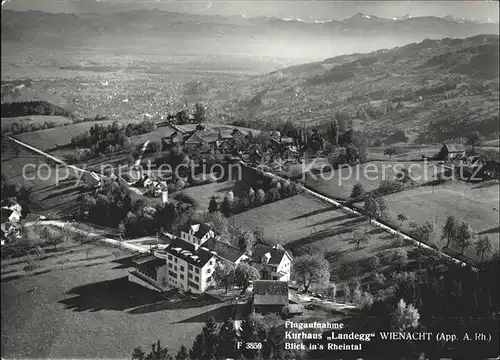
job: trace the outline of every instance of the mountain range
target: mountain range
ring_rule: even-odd
[[[438,39],[450,37],[466,37],[481,34],[498,34],[498,24],[480,23],[452,18],[422,17],[383,18],[360,13],[343,20],[307,22],[296,19],[284,19],[273,17],[248,18],[241,16],[200,15],[152,10],[137,10],[125,12],[104,13],[56,14],[37,11],[6,11],[2,15],[2,42],[28,43],[47,48],[55,48],[69,46],[88,46],[122,48],[127,49],[134,46],[164,48],[178,51],[249,54],[317,60],[348,53],[372,51],[382,48],[388,48],[426,39]]]

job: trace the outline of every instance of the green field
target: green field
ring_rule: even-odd
[[[98,124],[106,126],[110,125],[114,122],[110,120],[103,121],[91,121],[79,123],[61,127],[25,133],[20,134],[15,136],[17,139],[41,150],[46,150],[70,144],[71,138],[84,133],[90,129],[93,125]],[[122,120],[118,123],[128,124],[126,123],[136,123],[139,121],[131,120]]]
[[[128,282],[127,276],[131,263],[130,253],[121,252],[114,248],[77,245],[37,263],[38,267],[31,273],[20,270],[25,264],[2,262],[1,306],[2,310],[2,357],[10,358],[129,358],[134,347],[141,346],[146,349],[158,340],[174,352],[183,344],[190,348],[195,338],[210,315],[220,323],[230,316],[231,307],[208,296],[190,299],[169,291],[165,296]]]
[[[69,169],[57,169],[52,166],[49,169],[46,165],[46,159],[40,155],[32,153],[22,149],[18,156],[11,154],[2,154],[2,171],[11,182],[31,187],[35,196],[44,208],[39,212],[45,215],[65,215],[74,212],[78,206],[76,199],[81,193],[75,182],[74,171]],[[57,177],[60,179],[59,184]]]
[[[418,185],[433,180],[436,172],[442,171],[441,167],[434,166],[431,162],[426,163],[422,162],[376,162],[370,162],[348,168],[346,167],[336,170],[332,173],[325,173],[323,178],[320,174],[307,176],[305,183],[310,187],[334,198],[343,199],[348,199],[355,184],[359,182],[364,187],[365,191],[372,191],[379,187],[380,183],[384,180],[393,180],[398,169],[405,168],[409,170],[411,176]]]
[[[226,193],[233,190],[235,181],[230,181],[220,182],[216,182],[204,185],[190,187],[173,193],[168,196],[175,199],[177,194],[182,194],[187,196],[194,200],[195,209],[200,210],[207,211],[211,197],[215,196],[220,205]]]
[[[295,196],[256,208],[236,215],[229,219],[230,225],[233,221],[237,225],[260,232],[264,240],[274,243],[278,242],[288,249],[294,249],[304,246],[309,245],[325,251],[330,262],[349,262],[362,260],[378,252],[383,252],[393,247],[392,242],[393,237],[384,231],[367,224],[363,218],[354,216],[334,208],[307,194],[300,194]],[[353,242],[353,233],[358,232],[365,232],[366,229],[369,240],[358,250]]]
[[[8,132],[12,131],[12,124],[17,123],[21,129],[22,129],[31,124],[38,126],[42,126],[46,123],[55,123],[57,127],[66,124],[71,124],[74,122],[70,119],[62,116],[31,115],[31,116],[13,117],[1,119],[1,128],[2,132]]]
[[[409,231],[408,225],[411,220],[421,223],[427,220],[435,223],[436,229],[434,240],[444,246],[446,241],[441,240],[442,228],[448,216],[452,215],[458,220],[468,222],[478,235],[486,235],[490,237],[496,251],[498,251],[500,238],[499,217],[498,209],[500,190],[498,183],[493,181],[477,184],[472,184],[459,181],[450,181],[433,189],[431,185],[410,189],[385,196],[387,204],[386,220],[398,226],[397,215],[401,213],[412,219],[406,222],[405,230]],[[470,259],[478,260],[472,248],[465,252]]]
[[[367,149],[367,154],[369,159],[374,160],[389,160],[389,156],[384,154],[384,151],[388,148],[393,148],[396,152],[391,157],[391,161],[410,161],[420,159],[423,155],[428,158],[436,155],[439,151],[442,145],[418,145],[398,143],[396,144],[390,145],[383,147],[372,147]]]

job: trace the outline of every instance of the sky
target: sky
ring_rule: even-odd
[[[366,14],[389,18],[406,15],[415,16],[443,16],[448,15],[475,20],[488,20],[498,22],[499,14],[499,1],[359,1],[296,1],[244,0],[222,1],[192,0],[155,0],[149,1],[135,0],[7,0],[2,9],[21,10],[37,10],[49,12],[66,12],[70,13],[91,12],[125,11],[141,8],[156,8],[161,10],[213,15],[244,15],[249,17],[264,16],[272,16],[284,18],[299,18],[306,21],[319,20],[340,20],[361,12]]]

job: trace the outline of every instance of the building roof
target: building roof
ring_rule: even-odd
[[[287,252],[281,245],[277,245],[273,247],[270,247],[262,244],[258,244],[255,248],[252,254],[252,261],[256,263],[262,263],[262,257],[269,253],[270,255],[269,260],[266,264],[278,266]]]
[[[462,144],[444,144],[444,147],[446,147],[449,153],[450,152],[464,152],[466,149],[464,145]]]
[[[202,267],[216,255],[209,250],[209,249],[203,246],[198,246],[189,242],[184,240],[177,237],[171,243],[165,250],[165,252],[173,255],[197,267]]]
[[[160,266],[165,264],[165,260],[156,257],[150,254],[144,254],[138,256],[132,260],[134,264],[139,265],[141,265]]]
[[[208,232],[212,230],[212,228],[209,224],[205,223],[193,222],[188,222],[182,229],[183,232],[189,233],[199,239],[202,239]]]
[[[278,295],[285,296],[288,300],[288,283],[284,281],[272,280],[257,280],[253,282],[253,295],[270,296],[274,296]]]
[[[229,244],[223,242],[216,239],[212,238],[203,243],[203,246],[208,248],[211,251],[215,251],[219,257],[230,261],[234,263],[244,254],[238,249]]]
[[[221,130],[223,131],[219,131],[219,136],[218,134],[219,139],[231,139],[233,138],[233,134],[234,130]]]

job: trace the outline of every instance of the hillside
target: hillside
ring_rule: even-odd
[[[230,104],[236,116],[274,121],[290,119],[297,122],[318,125],[333,118],[335,113],[346,113],[356,128],[383,138],[397,129],[403,129],[415,138],[422,132],[433,132],[434,139],[425,140],[440,141],[461,136],[467,131],[478,130],[485,136],[498,132],[498,115],[499,37],[495,35],[484,35],[461,39],[426,40],[396,48],[379,50],[375,52],[330,58],[323,61],[295,66],[255,78],[242,88],[238,101]]]

